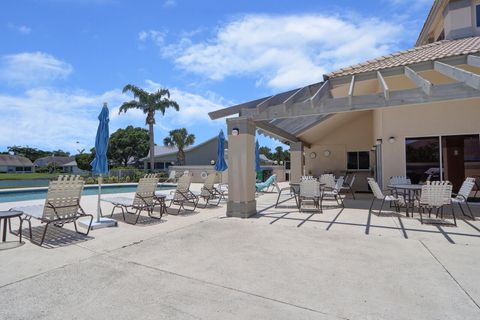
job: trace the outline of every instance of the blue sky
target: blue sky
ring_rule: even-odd
[[[118,115],[118,107],[130,97],[121,93],[121,88],[129,82],[150,90],[165,87],[170,89],[172,96],[181,106],[181,112],[168,111],[164,117],[158,116],[155,130],[156,142],[160,143],[171,129],[185,127],[196,136],[199,143],[217,134],[225,125],[225,120],[210,121],[207,115],[210,111],[319,81],[325,72],[413,46],[432,2],[427,0],[331,1],[243,0],[229,1],[161,0],[153,1],[105,0],[20,0],[3,3],[0,14],[0,151],[11,145],[26,145],[51,150],[60,148],[75,153],[76,149],[93,147],[98,115],[103,101],[108,101],[111,112],[111,131],[130,125],[144,126],[144,115],[137,112]],[[277,143],[261,136],[260,143],[273,147]]]

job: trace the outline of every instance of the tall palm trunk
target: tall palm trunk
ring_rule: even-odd
[[[154,132],[153,123],[151,120],[149,123],[149,131],[150,157],[150,168],[152,172],[155,168],[155,163],[154,146],[155,148],[154,139]]]

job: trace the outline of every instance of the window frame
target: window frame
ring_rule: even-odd
[[[364,150],[360,151],[347,151],[346,163],[347,171],[362,172],[367,172],[371,171],[371,158],[370,151],[367,151]],[[368,155],[368,168],[360,168],[360,153],[364,153]],[[349,154],[356,154],[356,167],[354,168],[350,168],[349,165]]]

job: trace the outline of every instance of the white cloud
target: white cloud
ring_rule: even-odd
[[[176,5],[177,4],[176,0],[165,0],[163,6],[166,7],[171,7]]]
[[[26,35],[30,34],[32,30],[31,28],[25,25],[17,25],[10,23],[9,22],[8,27],[11,29],[15,30],[20,33]]]
[[[69,64],[49,54],[41,52],[24,52],[22,53],[5,55],[0,58],[0,81],[10,84],[30,85],[43,84],[51,82],[58,79],[66,79],[73,71],[73,67]]]
[[[155,45],[160,46],[164,44],[165,36],[166,36],[166,32],[162,31],[152,30],[143,30],[138,33],[138,40],[143,43],[144,43],[148,41],[152,41]]]
[[[322,80],[323,73],[395,51],[404,31],[401,25],[395,22],[363,17],[349,17],[315,14],[305,14],[303,15],[246,15],[218,28],[214,37],[206,41],[193,43],[191,39],[183,38],[178,43],[167,46],[163,49],[163,55],[173,59],[177,66],[185,70],[199,74],[213,80],[221,80],[229,76],[250,75],[257,77],[257,82],[276,89],[283,89],[306,84]]]
[[[120,89],[116,89],[97,94],[84,91],[68,91],[51,88],[36,88],[30,89],[19,95],[0,94],[0,109],[2,113],[0,120],[0,146],[25,145],[53,150],[58,148],[72,152],[79,148],[84,148],[88,150],[93,147],[98,123],[97,117],[105,100],[110,108],[110,131],[113,132],[117,129],[132,125],[146,128],[144,114],[137,110],[131,110],[124,114],[118,115],[119,106],[124,102],[130,100],[131,96],[122,93]],[[207,112],[225,107],[221,99],[211,94],[205,97],[187,92],[175,88],[171,90],[171,98],[180,103],[181,111],[167,110],[165,116],[157,115],[155,128],[156,142],[161,143],[161,139],[166,136],[168,131],[180,127],[188,127],[191,132],[197,130],[216,129],[224,126],[224,121],[213,122],[208,117]],[[151,81],[146,81],[146,90],[153,91],[161,87],[158,83]]]

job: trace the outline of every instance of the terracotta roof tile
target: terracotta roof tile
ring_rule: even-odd
[[[361,63],[340,69],[326,75],[330,78],[351,75],[372,71],[377,71],[390,68],[428,61],[432,61],[443,58],[480,52],[480,36],[454,40],[444,40],[398,52],[383,56]]]

